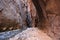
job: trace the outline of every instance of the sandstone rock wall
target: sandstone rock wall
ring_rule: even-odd
[[[42,28],[43,27],[43,29],[42,30],[45,31],[48,35],[51,36],[51,38],[53,38],[54,40],[60,40],[60,25],[59,24],[60,24],[60,14],[59,13],[60,13],[60,5],[59,5],[60,1],[59,0],[35,0],[35,1],[33,0],[33,2],[36,2],[34,4],[36,8],[36,10],[39,10],[37,11],[38,12],[37,14],[39,13],[39,14],[42,14],[43,15],[42,18],[43,18],[43,22],[40,17],[41,17],[41,15],[40,16],[38,15],[40,20],[42,21],[39,24],[42,23],[42,26],[40,25],[39,28]],[[42,8],[39,9],[38,7],[37,7],[38,5]],[[42,11],[41,12],[39,12],[40,11],[40,9],[42,9]],[[43,12],[41,13],[41,12]],[[37,26],[38,27],[38,26]]]
[[[42,30],[46,33],[52,38],[54,39],[52,40],[60,40],[60,13],[59,15],[60,11],[60,4],[59,6],[60,1],[58,0],[0,0],[0,30],[4,31],[7,30],[11,30],[18,29],[22,28],[20,29],[27,28],[27,26],[30,27],[36,27]]]

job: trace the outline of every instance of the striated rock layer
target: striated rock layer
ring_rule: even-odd
[[[27,11],[31,8],[28,8],[28,1],[26,0],[0,0],[0,32],[5,31],[18,29],[25,28],[28,26],[31,27],[32,23],[31,25],[31,15],[29,11]],[[24,26],[24,27],[23,28],[23,26]]]

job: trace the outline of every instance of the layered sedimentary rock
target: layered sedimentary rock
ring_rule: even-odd
[[[0,30],[10,30],[11,29],[11,30],[14,29],[13,27],[15,27],[16,26],[17,28],[21,28],[19,27],[20,25],[19,25],[19,20],[21,17],[20,17],[20,14],[19,14],[20,12],[19,12],[19,9],[17,5],[13,0],[0,0],[0,27],[2,28]],[[12,27],[9,29],[9,27]],[[15,28],[16,29],[16,28]]]
[[[0,28],[1,26],[0,30],[4,31],[7,30],[12,30],[16,29],[25,28],[28,26],[31,27],[32,26],[31,21],[32,20],[31,17],[30,11],[27,10],[29,10],[28,5],[28,1],[27,0],[23,1],[25,0],[0,0]],[[2,29],[2,27],[3,27],[3,28]]]

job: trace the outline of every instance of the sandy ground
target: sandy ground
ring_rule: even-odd
[[[27,28],[27,29],[18,34],[12,38],[8,39],[11,40],[52,40],[48,35],[37,28]]]

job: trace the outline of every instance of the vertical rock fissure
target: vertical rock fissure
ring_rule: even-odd
[[[44,15],[43,15],[43,12],[40,4],[39,4],[38,0],[32,0],[33,3],[33,2],[37,11],[37,16],[38,16],[38,24],[37,24],[39,27],[41,27],[41,29],[43,28],[42,23],[44,22]],[[37,20],[37,19],[36,19]],[[39,24],[39,25],[38,24]],[[37,27],[37,26],[36,26]]]
[[[16,0],[17,4],[18,3],[21,14],[20,12],[21,19],[20,17],[21,21],[20,19],[21,23],[20,21],[22,29],[24,29],[28,27],[31,27],[32,26],[31,15],[29,11],[28,12],[28,7],[27,0],[25,0],[23,5],[22,7],[22,3],[21,0]],[[24,10],[25,8],[25,12]]]

